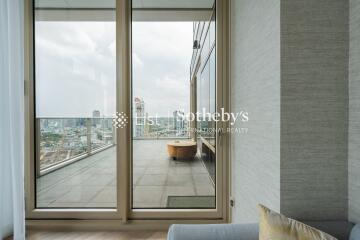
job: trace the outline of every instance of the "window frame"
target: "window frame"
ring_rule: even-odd
[[[24,70],[25,80],[25,168],[26,218],[29,226],[43,226],[43,224],[49,224],[48,219],[54,220],[55,228],[62,226],[71,226],[75,227],[94,226],[104,227],[105,222],[100,220],[107,220],[108,228],[118,229],[126,223],[130,223],[135,228],[150,227],[143,223],[156,224],[152,227],[157,229],[172,223],[221,223],[228,222],[230,218],[229,198],[230,188],[230,161],[229,154],[230,146],[228,134],[219,133],[216,140],[219,147],[216,153],[217,165],[216,177],[217,181],[216,188],[216,209],[131,209],[131,164],[129,159],[132,159],[131,152],[131,122],[128,128],[116,129],[117,145],[117,209],[99,209],[93,208],[75,209],[35,208],[35,196],[36,192],[35,185],[36,174],[35,163],[36,148],[35,133],[35,77],[34,66],[35,62],[34,53],[34,27],[33,0],[25,0],[24,31],[25,63]],[[116,0],[116,86],[118,90],[116,95],[117,111],[125,113],[131,117],[131,0]],[[230,109],[228,69],[229,7],[228,1],[216,0],[216,55],[216,69],[216,87],[217,111],[220,111],[220,106],[224,107],[226,112]],[[88,220],[98,220],[95,222],[89,221],[75,223],[69,219]],[[228,124],[219,122],[217,127],[226,129]]]

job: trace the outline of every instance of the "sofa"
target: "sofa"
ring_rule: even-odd
[[[258,240],[259,230],[258,224],[255,223],[251,224],[175,224],[170,227],[168,233],[168,240]],[[360,224],[355,225],[345,221],[324,221],[322,222],[304,222],[309,225],[330,234],[340,240],[360,240]]]

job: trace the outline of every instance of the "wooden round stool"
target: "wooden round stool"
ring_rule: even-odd
[[[173,141],[167,144],[168,153],[170,157],[174,159],[181,158],[192,159],[195,157],[197,150],[197,146],[196,142],[192,141],[182,141],[176,140],[178,141]]]

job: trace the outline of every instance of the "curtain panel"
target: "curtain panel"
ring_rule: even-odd
[[[24,5],[23,0],[0,0],[0,239],[12,235],[15,240],[25,239],[25,221],[24,198],[24,108],[24,46],[23,41]]]

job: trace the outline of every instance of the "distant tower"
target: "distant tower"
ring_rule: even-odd
[[[100,123],[100,111],[98,110],[94,110],[92,115],[93,121],[93,125],[96,125]]]
[[[148,117],[148,113],[144,114],[146,115],[145,120],[144,133],[144,135],[146,138],[149,134],[150,127],[148,121],[147,122]]]
[[[145,104],[142,98],[136,97],[134,98],[133,115],[134,120],[133,123],[133,136],[136,137],[140,137],[144,136],[145,120]]]
[[[177,110],[173,112],[173,127],[176,132],[177,133],[181,133],[185,128],[185,119],[179,116],[184,116],[184,111],[178,110]]]
[[[100,118],[100,111],[98,110],[94,110],[93,113],[93,118]]]
[[[47,129],[49,126],[49,120],[47,119],[43,119],[39,122],[41,122],[41,129]]]

